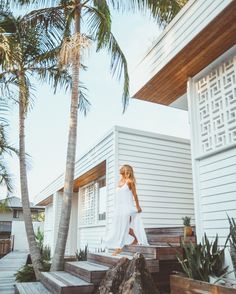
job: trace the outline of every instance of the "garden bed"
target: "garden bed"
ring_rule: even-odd
[[[197,280],[194,280],[186,277],[175,275],[171,275],[170,280],[171,294],[200,294],[198,293],[210,294],[214,293],[215,294],[236,294],[236,290],[235,288],[231,288],[224,286],[220,285],[216,285],[201,281]]]

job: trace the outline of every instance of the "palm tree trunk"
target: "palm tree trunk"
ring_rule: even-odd
[[[40,250],[38,246],[36,241],[32,222],[29,197],[28,188],[26,167],[25,138],[25,84],[24,75],[20,73],[19,76],[19,135],[19,149],[20,171],[21,197],[22,199],[23,213],[26,232],[29,246],[30,254],[37,281],[39,278],[39,274],[42,269],[41,257]]]
[[[61,214],[60,220],[57,240],[56,245],[53,256],[51,271],[55,271],[62,270],[64,266],[64,256],[65,252],[70,220],[72,201],[73,190],[74,172],[76,150],[77,132],[78,105],[79,97],[79,71],[80,59],[79,54],[72,64],[72,90],[70,112],[70,121],[68,141],[67,152],[66,168],[64,184],[64,191]],[[77,8],[75,14],[75,18],[74,22],[75,26],[75,33],[80,33],[80,8]],[[80,2],[79,0],[75,0],[74,3],[78,6]]]

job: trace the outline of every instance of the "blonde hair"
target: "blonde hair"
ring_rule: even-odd
[[[135,184],[136,182],[136,178],[135,180],[133,168],[129,165],[126,164],[122,166],[120,170],[120,173],[124,178],[129,180]]]

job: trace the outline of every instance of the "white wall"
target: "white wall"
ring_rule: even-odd
[[[51,203],[45,207],[45,214],[44,231],[44,245],[46,245],[52,248],[52,244],[53,240],[52,236],[53,234],[53,204]]]
[[[192,137],[193,168],[194,176],[195,203],[197,223],[197,231],[199,240],[203,235],[205,231],[209,237],[213,237],[218,233],[222,244],[223,244],[228,233],[229,227],[226,212],[231,217],[236,217],[236,110],[236,45],[227,52],[210,65],[195,77],[189,80],[188,97],[190,108],[190,113]]]
[[[27,238],[24,221],[13,221],[12,224],[12,235],[14,235],[14,250],[28,250],[29,248]],[[38,226],[42,232],[43,231],[44,223],[42,222],[33,222],[34,232],[37,233],[37,232]]]
[[[77,172],[78,176],[82,175],[100,163],[106,160],[106,178],[107,200],[107,219],[109,214],[109,205],[113,199],[115,188],[114,174],[115,160],[115,145],[114,132],[112,131],[101,140],[83,157],[78,161],[77,168]],[[94,251],[101,247],[101,239],[104,237],[106,228],[106,222],[102,224],[95,220],[95,224],[91,226],[81,226],[79,222],[79,214],[78,216],[78,240],[77,242],[78,248],[84,248],[87,244],[90,251]],[[80,203],[78,200],[78,206]]]
[[[141,206],[143,210],[143,220],[146,227],[182,226],[182,216],[191,216],[194,221],[194,210],[192,184],[192,175],[191,164],[190,143],[188,140],[151,133],[143,132],[119,128],[118,131],[118,167],[124,164],[130,164],[134,169],[137,182],[137,191]]]

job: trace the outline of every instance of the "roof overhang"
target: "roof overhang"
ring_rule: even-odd
[[[79,188],[88,184],[96,180],[101,177],[105,176],[106,174],[106,161],[104,161],[99,164],[91,169],[74,180],[74,185],[73,190],[74,192],[78,192]],[[53,201],[53,195],[51,195],[46,198],[44,198],[37,203],[37,205],[40,205],[45,206],[51,204]],[[63,188],[62,188],[57,191],[63,191]]]
[[[134,98],[145,100],[165,105],[169,105],[177,99],[185,94],[187,90],[187,79],[194,76],[221,55],[233,46],[236,42],[236,1],[232,1],[189,42],[150,79],[146,82],[142,88],[135,93]],[[160,42],[162,42],[162,38],[160,38]],[[174,42],[171,46],[175,46]]]

